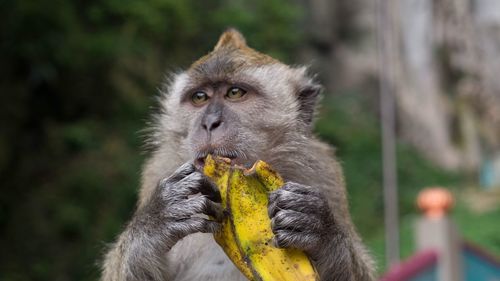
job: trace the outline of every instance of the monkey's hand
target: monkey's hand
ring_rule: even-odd
[[[279,247],[300,249],[306,252],[311,258],[315,259],[318,254],[325,245],[325,242],[331,240],[331,235],[334,229],[334,220],[327,201],[319,189],[292,182],[287,182],[283,187],[273,192],[269,196],[268,214],[271,219],[271,224],[274,235],[274,244]]]
[[[160,181],[149,200],[138,210],[124,232],[120,236],[117,242],[109,252],[106,257],[102,280],[126,280],[133,281],[152,280],[156,281],[167,280],[165,268],[165,255],[180,239],[189,234],[197,232],[215,232],[219,227],[220,223],[216,222],[222,217],[220,207],[216,202],[220,200],[220,196],[215,186],[191,164],[184,164],[168,178]],[[210,216],[216,220],[207,219],[206,215]]]
[[[194,165],[187,163],[179,168],[169,177],[160,181],[154,194],[150,202],[146,205],[141,219],[149,222],[153,222],[161,231],[162,236],[166,238],[167,248],[171,248],[176,242],[189,234],[197,232],[211,233],[216,231],[220,226],[218,222],[222,216],[222,211],[218,202],[220,202],[220,195],[215,185],[208,180],[203,174],[195,169]],[[210,216],[216,220],[209,219],[205,216]]]
[[[195,169],[194,165],[187,163],[176,170],[171,176],[160,181],[150,199],[142,208],[138,210],[131,223],[129,228],[135,236],[134,240],[138,240],[141,245],[137,249],[146,249],[145,245],[154,245],[155,255],[161,255],[168,251],[181,239],[189,234],[200,232],[208,233],[215,232],[220,226],[219,222],[222,215],[221,206],[216,202],[220,202],[220,195],[216,187],[200,172]],[[141,252],[135,254],[141,257]],[[212,216],[213,220],[206,216]]]

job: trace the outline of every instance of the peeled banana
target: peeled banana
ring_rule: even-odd
[[[273,236],[270,219],[267,212],[268,198],[268,193],[279,188],[284,184],[282,178],[263,161],[259,161],[249,170],[232,165],[230,159],[212,156],[208,155],[206,159],[203,171],[218,187],[220,192],[225,215],[222,224],[221,230],[214,234],[215,239],[236,266],[250,281],[307,281],[320,280],[307,256],[301,251],[293,249],[283,249],[274,247],[271,243]]]

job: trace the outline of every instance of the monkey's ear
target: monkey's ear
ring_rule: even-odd
[[[315,115],[315,113],[319,99],[322,89],[323,89],[321,85],[315,84],[310,84],[300,90],[297,97],[299,104],[299,119],[307,125],[312,127],[312,125]]]
[[[221,35],[218,42],[214,48],[214,51],[223,48],[234,48],[238,49],[242,48],[247,47],[245,38],[244,37],[240,32],[233,28],[229,28]]]

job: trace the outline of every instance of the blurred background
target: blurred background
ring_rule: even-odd
[[[284,1],[280,0],[232,1],[227,0],[197,1],[158,0],[24,1],[5,0],[0,2],[0,225],[0,280],[96,280],[99,275],[99,261],[107,244],[114,240],[134,211],[142,163],[147,155],[142,152],[142,135],[165,74],[185,67],[212,48],[221,32],[228,26],[237,27],[246,37],[251,46],[291,64],[309,64],[326,89],[315,133],[334,146],[345,170],[352,216],[363,238],[375,256],[381,273],[385,270],[382,176],[377,29],[377,11],[374,1],[348,0]],[[462,235],[496,255],[500,254],[500,41],[500,0],[406,0],[393,7],[392,43],[395,47],[388,63],[395,71],[388,81],[396,102],[398,200],[402,257],[408,257],[414,249],[412,226],[416,213],[415,196],[422,187],[437,185],[449,187],[457,199],[453,215]]]

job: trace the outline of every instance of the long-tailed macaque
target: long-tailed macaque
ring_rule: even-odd
[[[214,280],[246,280],[215,242],[212,233],[221,226],[217,221],[207,217],[221,218],[220,196],[215,186],[200,172],[205,156],[211,154],[227,157],[239,165],[249,166],[259,159],[266,161],[284,177],[286,183],[282,188],[270,194],[268,210],[271,219],[275,246],[303,249],[312,261],[322,280],[373,280],[373,263],[354,228],[348,210],[342,170],[328,145],[318,140],[312,133],[315,111],[321,88],[308,74],[305,67],[292,67],[248,47],[242,35],[235,30],[231,29],[222,34],[214,50],[191,65],[186,71],[173,75],[161,98],[161,112],[155,116],[150,142],[154,147],[142,173],[142,186],[136,212],[124,231],[106,255],[103,266],[102,281],[166,280],[187,281]]]

